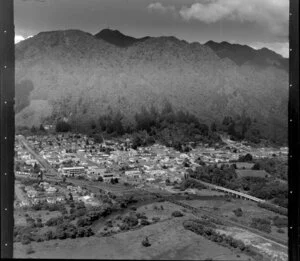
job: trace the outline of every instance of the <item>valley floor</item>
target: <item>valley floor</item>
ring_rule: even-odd
[[[117,234],[107,237],[99,237],[95,236],[88,238],[78,239],[54,240],[40,243],[32,242],[32,247],[36,253],[28,255],[25,250],[29,247],[17,242],[14,246],[14,258],[27,258],[84,259],[160,259],[183,260],[202,260],[210,258],[216,260],[253,260],[244,254],[239,254],[229,249],[208,240],[190,231],[184,229],[181,222],[188,217],[183,217],[164,221],[132,231]],[[141,243],[147,235],[152,246],[148,247],[144,247]]]

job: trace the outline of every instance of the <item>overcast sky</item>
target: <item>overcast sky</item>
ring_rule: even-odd
[[[117,29],[123,33],[134,37],[153,36],[172,36],[192,42],[196,41],[202,43],[212,40],[219,42],[224,41],[250,45],[255,48],[267,47],[288,58],[289,10],[289,0],[162,0],[158,1],[144,0],[15,0],[15,24],[16,42],[36,34],[42,31],[47,31],[67,29],[79,29],[94,34],[105,28]]]

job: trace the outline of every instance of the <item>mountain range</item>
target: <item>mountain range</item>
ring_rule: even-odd
[[[161,108],[166,101],[170,102],[176,110],[184,110],[194,114],[204,123],[219,122],[226,116],[239,116],[244,112],[256,122],[258,128],[264,136],[284,141],[287,136],[288,74],[288,59],[266,48],[256,50],[246,45],[232,44],[226,42],[218,43],[211,41],[204,44],[187,42],[171,36],[134,38],[123,34],[116,30],[105,29],[94,35],[78,30],[53,31],[40,33],[17,44],[15,48],[16,52],[16,102],[19,106],[16,111],[16,125],[37,125],[50,119],[54,120],[63,117],[78,124],[84,124],[92,120],[97,120],[100,115],[113,111],[121,111],[125,116],[124,123],[134,125],[134,115],[143,106]]]

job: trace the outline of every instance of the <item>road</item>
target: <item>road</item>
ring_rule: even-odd
[[[40,164],[42,166],[46,169],[46,171],[52,175],[57,176],[58,174],[56,170],[52,168],[52,166],[43,158],[32,149],[24,137],[25,136],[18,135],[17,138],[21,144],[23,144],[27,150]]]

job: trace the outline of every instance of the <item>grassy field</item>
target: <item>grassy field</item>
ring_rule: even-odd
[[[180,260],[182,259],[197,260],[203,260],[209,258],[216,260],[252,260],[250,257],[238,252],[219,245],[183,228],[182,222],[187,219],[193,216],[187,211],[183,212],[181,207],[168,202],[159,202],[143,206],[137,207],[137,212],[143,212],[147,215],[149,220],[153,217],[159,217],[160,221],[154,224],[130,231],[120,233],[107,237],[99,237],[95,236],[87,238],[83,238],[60,240],[55,240],[38,243],[33,241],[30,245],[23,245],[20,243],[14,243],[14,258],[47,258],[90,259],[166,259]],[[174,210],[180,210],[185,216],[175,218],[171,215]],[[151,247],[144,247],[141,243],[146,236],[150,239]],[[29,247],[31,247],[35,253],[27,254]]]

